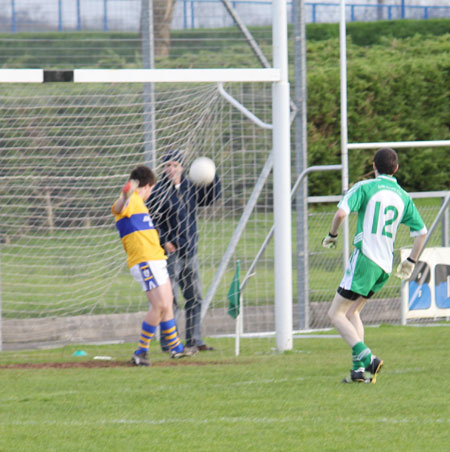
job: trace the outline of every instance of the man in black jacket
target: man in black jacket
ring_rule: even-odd
[[[168,256],[167,265],[170,278],[173,288],[175,312],[178,306],[177,295],[179,286],[185,299],[186,339],[186,347],[194,347],[201,351],[214,350],[203,342],[201,331],[201,314],[202,294],[198,256],[198,236],[196,216],[198,207],[212,205],[221,195],[221,186],[217,173],[211,185],[205,186],[196,186],[185,176],[183,164],[184,160],[182,152],[175,150],[171,150],[163,157],[164,167],[164,175],[154,188],[148,207],[155,225],[160,235],[160,241]],[[162,339],[161,346],[164,352],[167,347]]]

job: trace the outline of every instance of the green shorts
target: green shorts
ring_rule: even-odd
[[[347,268],[340,284],[341,291],[337,290],[346,298],[354,299],[357,297],[346,296],[346,292],[350,291],[354,293],[368,298],[383,287],[389,278],[390,275],[383,270],[376,264],[365,256],[359,249],[355,249],[348,262]]]

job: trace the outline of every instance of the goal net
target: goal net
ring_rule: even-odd
[[[222,187],[222,197],[212,205],[198,208],[199,256],[204,296],[206,294],[272,148],[272,132],[255,125],[220,95],[217,84],[157,84],[150,116],[143,100],[144,85],[139,83],[105,84],[46,83],[42,84],[11,84],[0,92],[1,168],[0,190],[1,292],[4,343],[20,345],[31,341],[64,343],[121,339],[135,340],[147,301],[139,286],[130,277],[125,255],[111,215],[111,206],[135,165],[147,163],[150,154],[159,179],[163,175],[162,158],[169,150],[178,149],[184,153],[186,169],[197,156],[207,156],[215,162]],[[240,260],[243,269],[247,269],[273,223],[273,187],[270,175],[263,187],[236,248],[214,293],[203,324],[204,336],[234,333],[234,320],[227,315],[227,292],[233,276],[236,261]],[[245,331],[274,331],[273,250],[270,245],[259,262],[256,275],[250,280],[245,295]],[[271,123],[271,83],[232,83],[224,86],[228,93],[254,113],[262,122]],[[148,142],[148,125],[154,126],[153,143]],[[183,335],[184,322],[181,303],[179,327]]]

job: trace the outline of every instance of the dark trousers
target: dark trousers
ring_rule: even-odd
[[[172,287],[174,298],[174,309],[175,317],[179,307],[178,298],[178,293],[181,289],[185,302],[184,308],[185,310],[185,319],[186,323],[185,334],[186,340],[185,345],[188,347],[203,345],[201,330],[201,320],[202,290],[200,276],[200,269],[197,255],[191,256],[181,256],[176,252],[169,255],[167,262],[167,267]],[[161,349],[166,350],[167,346],[163,338],[161,338]]]

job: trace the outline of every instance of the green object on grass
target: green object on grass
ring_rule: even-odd
[[[236,319],[240,312],[240,262],[239,259],[236,263],[236,268],[234,276],[228,292],[228,297],[229,303],[228,310],[228,314],[235,319]]]

